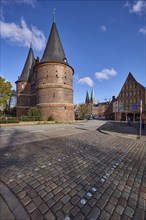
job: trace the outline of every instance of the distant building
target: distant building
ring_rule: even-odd
[[[91,92],[91,96],[89,99],[89,94],[87,90],[86,95],[85,104],[90,104],[94,105],[95,103],[94,89],[95,88],[92,88]]]
[[[121,90],[119,94],[116,99],[112,100],[106,113],[108,118],[113,118],[118,121],[123,120],[121,121],[126,121],[130,118],[131,121],[138,121],[140,117],[140,102],[142,99],[142,116],[146,123],[146,88],[136,81],[136,80],[130,72],[124,84],[123,85]]]
[[[29,108],[32,107],[37,107],[41,110],[42,116],[42,120],[48,120],[48,116],[52,116],[54,120],[59,121],[73,121],[74,119],[73,89],[73,85],[72,84],[74,71],[72,67],[69,65],[62,46],[61,42],[56,25],[54,20],[52,26],[48,40],[42,59],[36,58],[35,60],[32,47],[30,47],[28,55],[21,75],[16,82],[17,92],[17,104],[16,108],[18,117],[21,116],[26,115]]]

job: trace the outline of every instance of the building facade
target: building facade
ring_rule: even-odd
[[[142,117],[146,123],[146,88],[136,81],[136,80],[131,73],[129,73],[126,80],[122,87],[120,92],[116,99],[112,100],[112,103],[110,103],[110,109],[107,109],[107,114],[108,118],[109,118],[114,115],[114,119],[118,121],[122,120],[123,121],[129,121],[127,120],[135,121],[139,121],[140,117],[140,103],[142,103]]]
[[[45,50],[41,60],[39,58],[35,59],[34,56],[32,47],[30,47],[28,55],[21,75],[16,82],[17,92],[17,107],[16,105],[17,116],[19,117],[27,114],[28,109],[31,107],[37,107],[41,110],[42,120],[47,120],[51,115],[55,121],[74,121],[74,115],[73,92],[73,76],[74,72],[73,68],[69,65],[63,49],[61,41],[58,32],[55,21],[53,23]]]

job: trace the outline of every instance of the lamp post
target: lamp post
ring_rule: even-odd
[[[141,126],[142,114],[142,100],[140,100],[140,139],[141,137]]]

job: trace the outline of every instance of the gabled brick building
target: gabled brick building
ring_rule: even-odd
[[[110,104],[108,110],[107,108],[106,114],[108,119],[115,119],[118,121],[122,120],[123,121],[127,121],[129,117],[131,121],[139,121],[140,115],[140,100],[142,100],[142,117],[146,123],[146,88],[142,85],[136,81],[136,80],[131,73],[129,73],[123,85],[119,94],[116,99],[114,98]],[[116,110],[113,109],[113,105],[118,107],[117,108]]]
[[[74,72],[73,68],[69,65],[63,49],[61,41],[58,32],[55,21],[53,23],[45,50],[41,60],[39,58],[35,59],[34,56],[32,47],[30,47],[28,55],[21,75],[16,82],[17,90],[17,104],[16,108],[18,117],[26,114],[28,109],[35,106],[41,110],[42,116],[42,120],[48,120],[48,117],[51,116],[57,121],[74,121],[74,116],[73,93],[73,77]]]

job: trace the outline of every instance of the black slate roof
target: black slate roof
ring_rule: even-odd
[[[32,68],[33,68],[35,62],[34,55],[32,47],[30,47],[28,55],[23,69],[21,75],[17,81],[17,82],[22,81],[29,81],[29,78],[32,72]]]
[[[52,27],[50,33],[46,47],[44,53],[42,57],[41,62],[57,62],[64,63],[68,64],[62,45],[58,32],[56,25],[57,24],[53,21]]]

